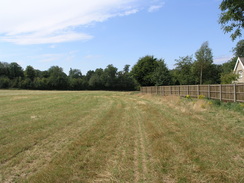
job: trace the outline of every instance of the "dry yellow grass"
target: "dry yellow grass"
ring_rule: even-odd
[[[244,117],[242,113],[224,110],[214,107],[204,100],[187,101],[174,96],[164,97],[145,95],[133,95],[121,92],[69,92],[47,91],[18,91],[0,90],[0,182],[91,182],[100,183],[107,182],[156,182],[243,182],[244,173],[244,123]]]

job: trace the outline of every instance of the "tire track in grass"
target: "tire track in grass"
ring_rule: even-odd
[[[94,125],[98,118],[103,115],[103,110],[106,110],[110,105],[108,101],[102,105],[98,106],[98,108],[91,109],[90,113],[96,113],[96,115],[90,115],[88,114],[78,121],[75,121],[70,125],[48,136],[29,148],[22,152],[20,152],[20,156],[15,158],[15,156],[1,166],[0,170],[4,168],[4,178],[3,182],[12,182],[19,179],[19,178],[24,179],[38,171],[38,169],[43,168],[56,156],[74,140],[81,133],[82,133],[88,129],[93,125]],[[20,159],[19,163],[13,166],[12,164],[17,160],[15,159]]]
[[[119,100],[121,104],[119,108],[122,116],[117,122],[119,125],[119,131],[116,136],[117,145],[113,152],[112,156],[108,160],[103,170],[99,172],[96,178],[90,182],[100,183],[100,182],[104,183],[111,182],[135,182],[133,177],[134,173],[133,171],[134,163],[133,158],[134,160],[134,150],[135,145],[134,143],[135,139],[134,135],[137,128],[135,121],[132,119],[132,115],[134,112],[133,106],[127,96],[119,96],[121,97],[116,96],[117,100]]]
[[[174,182],[180,181],[199,182],[221,182],[226,181],[235,182],[239,182],[241,175],[243,175],[231,159],[236,153],[240,152],[239,144],[237,144],[233,141],[232,143],[227,142],[234,137],[228,137],[224,134],[219,134],[219,129],[213,130],[214,125],[207,121],[204,112],[201,119],[195,117],[197,114],[192,113],[192,116],[180,115],[179,111],[171,106],[170,108],[165,105],[156,104],[152,97],[148,102],[147,110],[148,114],[155,114],[153,115],[147,115],[151,122],[147,128],[150,132],[151,141],[155,150],[154,153],[154,157],[156,158],[163,154],[163,158],[159,158],[160,163],[158,166],[163,168],[161,174],[158,168],[159,176],[166,175],[162,177],[165,181],[169,178]],[[222,119],[223,126],[225,123],[225,119]],[[232,173],[236,176],[231,177]],[[204,125],[203,126],[204,122],[208,124]]]
[[[143,181],[147,181],[148,172],[147,165],[146,153],[145,148],[145,138],[144,140],[145,135],[142,130],[142,123],[141,125],[140,121],[136,121],[138,122],[139,139],[139,143],[141,152],[142,160],[141,159],[142,167],[142,173]]]
[[[138,140],[135,136],[135,141],[134,156],[134,178],[135,176],[134,182],[137,183],[138,183],[140,179],[139,164],[139,157],[138,159],[139,154],[138,150],[139,144]]]
[[[119,131],[119,124],[115,122],[120,119],[121,115],[119,108],[117,105],[117,101],[113,101],[113,104],[106,109],[102,109],[104,113],[102,117],[96,121],[96,124],[89,128],[86,132],[82,134],[70,144],[66,150],[62,152],[48,164],[48,166],[41,170],[31,177],[30,177],[29,181],[34,182],[92,182],[97,175],[104,167],[107,161],[113,152],[116,146],[117,142],[116,135]]]
[[[149,176],[148,173],[148,165],[149,161],[147,157],[146,144],[147,144],[146,139],[145,129],[144,124],[144,115],[142,110],[140,108],[146,104],[141,101],[137,101],[134,106],[135,110],[133,118],[134,118],[136,125],[135,141],[134,158],[134,182],[146,182],[151,181]]]

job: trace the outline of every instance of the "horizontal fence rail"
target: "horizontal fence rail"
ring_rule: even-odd
[[[153,94],[166,96],[170,95],[185,96],[195,97],[196,98],[200,96],[203,96],[210,99],[216,99],[221,101],[240,102],[244,102],[244,84],[221,84],[217,85],[188,85],[168,86],[151,86],[141,87],[140,90],[141,93],[149,94]]]

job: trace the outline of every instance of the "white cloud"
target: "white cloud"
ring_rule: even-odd
[[[53,49],[57,48],[56,47],[56,45],[55,44],[48,46]]]
[[[228,56],[226,55],[222,55],[224,56],[219,56],[214,58],[214,63],[217,64],[222,64],[228,61],[232,58],[234,57],[229,55]]]
[[[43,55],[38,55],[38,57],[36,56],[31,59],[38,59],[38,62],[43,63],[45,63],[57,61],[61,59],[63,55],[64,54],[41,54]]]
[[[129,15],[138,12],[141,7],[146,5],[146,0],[20,0],[2,0],[0,3],[0,40],[17,44],[33,44],[56,43],[79,40],[86,40],[91,39],[94,37],[88,33],[82,33],[78,31],[79,27],[86,26],[95,22],[102,22],[112,17]]]
[[[89,55],[85,55],[84,58],[88,60],[97,59],[102,58],[102,55],[98,55],[88,54]]]
[[[161,2],[160,3],[155,5],[155,4],[150,6],[148,10],[148,12],[151,12],[149,13],[154,12],[160,9],[165,5],[163,4],[165,3]]]
[[[3,41],[10,42],[17,44],[25,45],[30,44],[35,44],[54,43],[58,43],[70,41],[81,40],[91,39],[92,37],[92,36],[81,33],[69,32],[65,32],[67,33],[55,34],[46,34],[30,33],[26,35],[21,34],[13,35],[7,35],[2,38]]]
[[[119,15],[121,16],[125,16],[137,13],[139,10],[137,9],[133,9],[131,10],[126,11],[123,13]]]

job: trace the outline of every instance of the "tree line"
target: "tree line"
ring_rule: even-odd
[[[140,58],[133,68],[131,72],[134,77],[141,86],[145,86],[176,85],[185,85],[208,84],[229,84],[238,79],[238,75],[234,74],[233,71],[238,56],[240,57],[244,57],[244,40],[240,40],[237,44],[233,51],[234,57],[227,62],[219,65],[213,63],[213,56],[211,48],[209,48],[208,42],[204,42],[201,46],[195,53],[194,58],[192,55],[190,56],[179,57],[179,59],[176,59],[175,68],[171,70],[168,69],[163,59],[158,59],[151,56],[147,56]]]
[[[169,70],[164,59],[158,59],[153,56],[148,55],[140,58],[130,71],[130,65],[125,65],[123,70],[119,71],[112,64],[108,65],[105,69],[99,68],[95,70],[89,70],[84,76],[79,69],[73,69],[71,68],[68,75],[64,72],[62,68],[58,66],[51,66],[48,70],[42,71],[35,69],[31,66],[27,66],[25,70],[15,62],[10,63],[4,62],[0,62],[0,88],[14,88],[27,89],[50,90],[113,90],[128,91],[137,90],[141,86],[180,85],[211,84],[228,84],[237,79],[237,75],[232,72],[238,56],[244,57],[244,40],[240,40],[234,49],[233,48],[234,57],[226,63],[219,65],[213,63],[213,56],[211,48],[209,48],[208,42],[204,42],[199,49],[195,52],[195,56],[185,56],[175,60],[175,69]]]
[[[58,66],[51,66],[47,71],[42,71],[35,69],[31,66],[27,66],[24,71],[21,66],[14,62],[10,63],[0,62],[0,88],[14,88],[27,89],[50,90],[135,90],[137,86],[136,82],[129,72],[129,65],[125,65],[124,69],[122,71],[118,71],[118,69],[112,65],[109,65],[104,69],[99,68],[94,71],[92,70],[88,71],[86,75],[82,75],[81,71],[78,69],[73,69],[71,68],[68,75],[64,72],[62,68]]]

